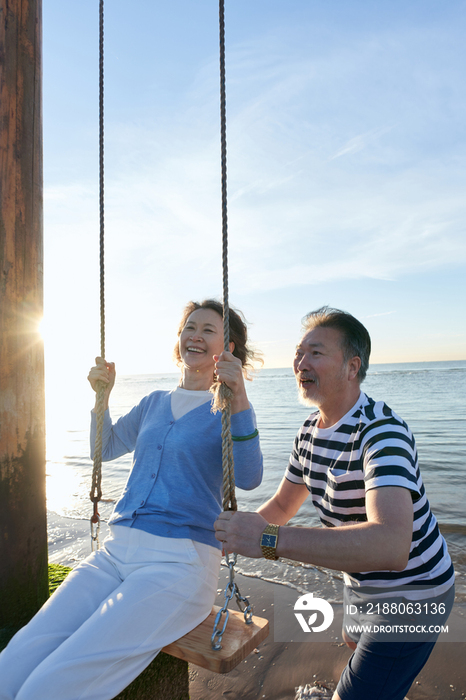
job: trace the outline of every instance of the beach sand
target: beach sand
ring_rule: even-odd
[[[329,630],[322,634],[325,641],[320,642],[284,641],[305,635],[296,629],[293,607],[300,594],[293,588],[236,573],[236,580],[242,595],[250,599],[256,616],[268,618],[271,632],[259,648],[227,675],[218,675],[195,666],[190,666],[190,700],[294,700],[296,687],[319,682],[334,689],[351,652],[341,640],[342,606],[335,606],[335,620]],[[414,683],[407,696],[409,700],[461,700],[466,698],[466,642],[438,642],[423,670]],[[90,552],[89,522],[66,519],[49,512],[50,561],[73,566]],[[466,612],[463,607],[459,615],[453,612],[448,621],[458,632],[457,638],[466,638]],[[223,592],[228,580],[228,570],[222,566],[216,604],[222,606],[224,602]],[[102,522],[101,542],[109,529]],[[233,599],[229,605],[231,609],[237,609]]]
[[[190,666],[190,700],[218,700],[223,697],[232,700],[294,700],[296,687],[319,682],[334,689],[351,652],[342,642],[340,635],[342,615],[337,612],[327,642],[296,642],[274,641],[274,608],[278,601],[281,612],[288,604],[291,614],[277,614],[280,637],[284,635],[287,617],[289,620],[289,638],[293,639],[296,622],[291,610],[299,595],[294,589],[237,574],[235,579],[243,596],[249,597],[257,617],[266,617],[270,624],[270,635],[258,649],[228,674],[219,675],[194,666]],[[414,683],[407,697],[411,700],[460,700],[466,697],[466,642],[445,642],[437,644],[425,667]],[[224,586],[216,601],[216,605],[223,605],[224,600],[223,591],[228,579],[228,571],[222,567],[219,587]],[[464,630],[466,621],[452,613],[448,623]],[[236,603],[232,600],[229,607],[236,610]]]

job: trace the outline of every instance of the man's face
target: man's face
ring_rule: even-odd
[[[332,328],[316,327],[306,332],[297,347],[293,367],[298,385],[300,401],[309,406],[321,406],[327,401],[336,399],[347,388],[347,364],[344,360],[341,344],[342,340],[341,332]]]

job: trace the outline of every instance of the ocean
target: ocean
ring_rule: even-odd
[[[423,479],[431,506],[448,545],[457,575],[457,601],[466,602],[466,515],[464,505],[466,493],[464,482],[466,474],[466,361],[372,364],[361,389],[375,400],[383,400],[407,422],[415,436]],[[92,396],[88,393],[89,405],[85,408],[82,399],[65,408],[61,404],[47,414],[47,498],[50,560],[73,566],[90,552],[89,520],[92,508],[88,497],[92,467],[89,457],[89,411],[92,406]],[[274,493],[283,475],[297,430],[312,410],[298,403],[296,383],[291,369],[267,369],[259,372],[247,386],[249,398],[255,409],[264,457],[264,478],[260,487],[252,492],[236,490],[239,510],[254,510]],[[246,575],[282,583],[304,593],[310,590],[336,602],[341,600],[341,573],[286,561],[275,562],[238,557],[237,571]],[[144,396],[155,390],[170,390],[178,384],[178,374],[119,376],[111,397],[111,412],[114,420],[124,414]],[[131,454],[103,465],[103,501],[100,505],[103,538],[106,528],[105,524],[124,485],[131,463]],[[309,498],[291,524],[317,526],[319,522]]]

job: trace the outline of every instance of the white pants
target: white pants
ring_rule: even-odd
[[[210,612],[216,593],[221,554],[216,548],[186,539],[163,538],[130,527],[114,526],[102,549],[92,554],[76,568],[37,614],[12,640],[0,656],[0,700],[110,700],[125,688],[146,667],[162,648],[191,630],[206,618]]]

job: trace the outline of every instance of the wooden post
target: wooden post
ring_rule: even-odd
[[[43,311],[43,223],[41,51],[41,0],[0,0],[0,361],[0,629],[18,627],[32,616],[48,597],[45,483],[45,418],[43,346],[38,327]]]

